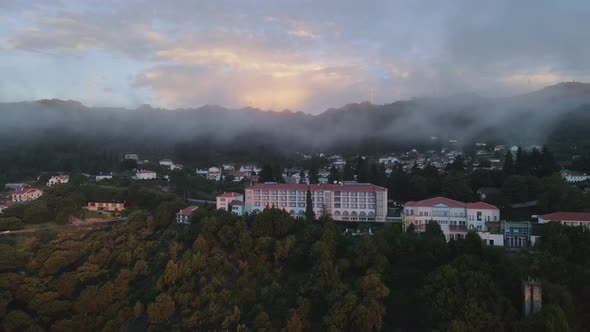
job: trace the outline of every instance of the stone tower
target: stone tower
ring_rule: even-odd
[[[542,307],[542,289],[541,282],[537,280],[533,279],[529,277],[528,280],[522,282],[523,296],[523,310],[524,318],[528,318],[532,314],[536,313],[540,311]]]

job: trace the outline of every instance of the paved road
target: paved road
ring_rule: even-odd
[[[7,236],[23,234],[32,233],[40,231],[52,230],[59,229],[77,227],[83,227],[103,224],[114,223],[127,220],[125,216],[124,218],[111,219],[107,220],[85,221],[79,219],[71,223],[63,225],[46,226],[42,227],[26,229],[21,230],[7,231],[0,232],[0,236]]]

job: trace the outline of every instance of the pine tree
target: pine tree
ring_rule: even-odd
[[[503,172],[508,175],[513,174],[514,172],[514,161],[512,155],[513,154],[509,151],[508,150],[505,156],[503,167]]]
[[[342,179],[345,181],[354,181],[355,177],[354,178],[354,173],[351,165],[351,161],[347,161],[344,167]]]
[[[331,183],[337,182],[341,180],[340,173],[336,168],[333,164],[330,170],[330,175],[328,176],[328,180],[330,184]]]
[[[268,164],[264,164],[266,165],[263,165],[262,169],[259,174],[261,183],[270,182],[274,182],[273,170],[271,166]]]
[[[555,160],[554,156],[553,155],[548,149],[546,146],[543,146],[541,154],[540,176],[549,176],[555,172],[559,171],[560,167]]]
[[[313,184],[317,184],[319,181],[318,171],[316,167],[312,166],[309,171],[308,176],[309,174],[309,183]]]
[[[312,195],[310,189],[308,188],[306,195],[306,204],[305,215],[307,220],[309,221],[313,221],[315,218],[315,214],[313,210],[313,204]]]

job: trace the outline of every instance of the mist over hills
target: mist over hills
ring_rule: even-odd
[[[270,112],[252,108],[232,109],[211,105],[188,109],[166,110],[144,105],[136,109],[87,107],[78,102],[49,99],[32,102],[0,103],[0,130],[3,139],[1,145],[10,145],[33,141],[39,137],[63,137],[80,142],[95,140],[108,147],[117,146],[121,149],[166,149],[179,144],[204,144],[222,146],[272,146],[284,151],[307,151],[321,149],[335,150],[352,149],[375,145],[384,148],[429,142],[431,135],[443,140],[456,139],[465,142],[477,140],[492,140],[513,143],[544,143],[561,123],[589,123],[590,83],[565,82],[530,93],[506,98],[486,98],[471,93],[445,97],[412,99],[381,105],[374,105],[367,102],[351,104],[338,108],[331,108],[317,115],[306,114],[301,112]]]

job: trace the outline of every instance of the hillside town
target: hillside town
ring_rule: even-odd
[[[541,227],[549,222],[558,222],[564,225],[589,227],[590,213],[571,211],[553,211],[547,214],[532,214],[515,218],[500,211],[501,207],[493,205],[493,198],[502,194],[503,187],[480,186],[473,192],[480,200],[466,202],[441,196],[416,200],[398,200],[395,186],[365,182],[368,178],[361,174],[363,166],[370,159],[374,160],[372,168],[391,180],[399,172],[423,172],[433,169],[435,173],[445,174],[458,163],[469,166],[469,171],[504,172],[511,163],[507,159],[517,160],[524,153],[538,153],[543,147],[533,146],[523,149],[516,146],[508,148],[504,145],[488,146],[484,143],[475,143],[475,155],[467,156],[460,149],[448,149],[419,151],[413,148],[406,152],[371,157],[363,156],[345,159],[342,155],[320,153],[313,155],[300,154],[301,166],[278,168],[256,163],[223,163],[204,168],[189,169],[169,157],[151,162],[134,153],[124,154],[122,163],[132,162],[133,167],[125,171],[112,171],[93,174],[80,174],[83,182],[107,184],[127,181],[156,185],[160,188],[169,188],[177,175],[200,177],[209,183],[227,184],[238,191],[227,191],[215,196],[214,200],[185,198],[199,204],[189,204],[177,211],[175,221],[179,224],[189,224],[193,213],[203,204],[213,204],[216,209],[228,211],[240,216],[256,214],[270,208],[284,210],[295,218],[330,218],[339,223],[348,224],[346,231],[363,224],[399,224],[404,231],[424,232],[428,224],[438,223],[447,241],[462,239],[470,232],[476,232],[484,243],[491,246],[532,247],[538,240]],[[41,174],[36,182],[6,183],[0,205],[0,216],[10,207],[40,199],[46,191],[66,185],[71,182],[71,173]],[[103,201],[88,201],[80,210],[116,219],[129,208],[125,202],[113,198]],[[586,173],[574,172],[563,169],[558,174],[566,182],[587,192],[590,178]],[[510,205],[511,207],[534,206],[536,201]]]

